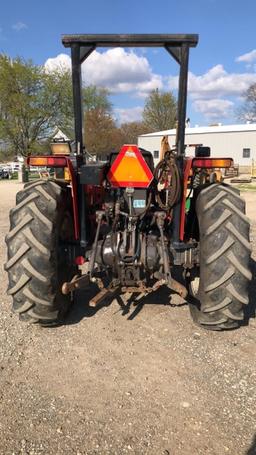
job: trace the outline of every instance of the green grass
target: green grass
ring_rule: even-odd
[[[29,181],[32,180],[41,178],[40,177],[38,173],[34,173],[33,171],[33,173],[29,173]]]
[[[11,174],[11,178],[9,179],[0,179],[0,182],[6,182],[16,180],[18,180],[18,172],[13,172],[15,173]],[[34,173],[29,173],[29,181],[37,179],[41,178],[39,177],[41,176],[37,173],[32,172]]]
[[[256,191],[256,184],[253,184],[246,183],[242,184],[234,185],[234,187],[239,189],[241,192],[252,191],[252,192]]]

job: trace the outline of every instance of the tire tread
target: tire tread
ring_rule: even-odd
[[[8,293],[13,299],[13,310],[20,315],[20,319],[29,323],[39,322],[43,324],[60,319],[72,301],[70,296],[62,296],[60,286],[57,266],[59,259],[59,255],[57,247],[58,237],[58,231],[61,226],[61,214],[68,209],[68,192],[65,186],[61,186],[50,180],[38,180],[38,181],[26,184],[23,190],[18,192],[16,198],[17,205],[10,211],[10,230],[6,237],[6,241],[8,249],[8,257],[4,268],[8,272],[9,282]],[[65,276],[64,281],[71,279],[76,270],[72,264],[66,264],[66,267],[61,267],[60,275]]]
[[[234,328],[240,325],[244,318],[244,307],[248,302],[248,284],[252,277],[250,269],[250,260],[251,246],[249,236],[249,220],[245,213],[245,204],[237,189],[233,188],[222,183],[217,183],[208,186],[201,190],[196,201],[196,211],[199,224],[200,240],[200,282],[198,296],[198,306],[191,305],[191,313],[195,322],[211,330],[220,330]]]

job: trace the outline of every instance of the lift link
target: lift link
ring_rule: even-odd
[[[172,278],[169,264],[168,253],[167,253],[165,241],[163,232],[164,224],[166,216],[166,213],[160,211],[155,213],[156,218],[156,222],[160,233],[161,247],[162,256],[163,260],[164,272],[164,280],[167,286],[171,289],[178,293],[181,297],[185,299],[187,295],[187,289],[180,283],[173,278]]]
[[[92,278],[94,270],[96,254],[97,250],[99,234],[102,220],[104,215],[104,211],[98,211],[96,212],[96,216],[97,228],[95,238],[92,250],[92,252],[89,264],[89,269],[90,277]]]

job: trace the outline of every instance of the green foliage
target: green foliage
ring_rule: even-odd
[[[110,114],[112,110],[112,105],[110,101],[109,100],[109,92],[106,88],[100,87],[96,87],[95,85],[91,85],[83,88],[83,94],[82,92],[83,100],[83,108],[85,112],[91,111],[96,109],[100,109],[106,113]]]
[[[29,155],[36,144],[40,141],[47,137],[55,126],[71,126],[71,105],[72,93],[69,73],[64,71],[47,74],[43,67],[37,66],[30,61],[25,61],[20,58],[12,59],[4,55],[0,55],[0,136],[10,147],[14,155],[21,154]]]
[[[146,100],[144,109],[143,114],[143,120],[146,126],[152,132],[160,131],[170,129],[175,127],[176,120],[177,114],[177,102],[174,96],[171,92],[165,92],[161,93],[158,89],[154,89],[150,94]]]
[[[12,173],[10,177],[11,180],[17,180],[18,178],[18,172],[16,171]]]
[[[59,68],[53,72],[47,72],[44,67],[34,65],[31,60],[26,61],[19,57],[12,59],[4,55],[0,55],[0,137],[6,146],[0,153],[0,160],[12,159],[15,155],[43,154],[48,152],[52,134],[58,126],[70,139],[74,139],[74,128],[71,71]],[[85,146],[89,152],[104,155],[114,150],[118,150],[123,143],[137,143],[137,139],[140,134],[167,129],[174,127],[176,118],[176,101],[172,93],[161,93],[157,90],[152,91],[146,101],[143,116],[143,122],[127,122],[118,128],[112,113],[112,105],[109,99],[109,93],[107,89],[91,85],[82,88],[82,100],[85,117]]]
[[[26,155],[47,153],[49,149],[50,138],[58,126],[69,138],[74,139],[74,128],[71,72],[60,67],[53,72],[46,72],[44,68],[36,65],[31,61],[26,61],[20,58],[12,59],[4,55],[0,55],[0,137],[8,146],[8,150],[1,153],[4,158],[7,156],[12,157],[19,154]],[[96,146],[92,146],[93,142],[98,143],[96,136],[100,133],[102,148],[105,148],[104,144],[108,144],[108,138],[115,125],[111,114],[112,106],[109,100],[109,93],[107,89],[91,85],[83,88],[82,93],[82,99],[85,115],[89,117],[89,123],[85,125],[85,132],[86,142],[94,151]],[[103,142],[102,128],[110,128],[111,132],[106,131],[106,138]]]
[[[5,149],[1,150],[0,151],[0,162],[11,161],[12,159],[13,161],[14,155],[11,150]]]

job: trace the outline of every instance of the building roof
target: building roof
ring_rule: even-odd
[[[250,124],[239,124],[227,125],[213,126],[186,128],[185,130],[185,134],[198,134],[215,133],[238,132],[243,132],[256,131],[256,123],[252,123]],[[157,132],[140,135],[139,137],[151,137],[164,136],[164,135],[168,136],[175,135],[176,133],[176,129],[172,129],[168,130]]]
[[[70,140],[69,139],[59,128],[56,128],[56,131],[53,137],[53,139],[62,139],[66,141]]]

